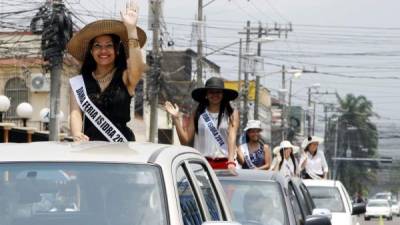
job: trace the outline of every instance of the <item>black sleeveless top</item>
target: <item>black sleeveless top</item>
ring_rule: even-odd
[[[131,129],[127,127],[126,123],[130,120],[130,106],[132,95],[131,97],[122,79],[122,71],[117,70],[107,88],[102,92],[96,80],[90,75],[83,75],[84,82],[86,87],[87,94],[90,99],[101,111],[120,131],[128,141],[135,141],[135,137]],[[84,134],[88,136],[90,141],[108,141],[106,137],[97,129],[89,119],[85,115],[84,124]]]

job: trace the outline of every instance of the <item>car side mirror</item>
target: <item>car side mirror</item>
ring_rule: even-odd
[[[312,215],[315,216],[324,216],[330,219],[332,219],[332,215],[330,210],[325,208],[317,208],[313,210]]]
[[[355,203],[357,204],[353,204],[352,211],[352,215],[357,215],[362,214],[366,212],[366,205],[363,203]]]
[[[209,221],[202,223],[202,225],[241,225],[240,223],[232,221]]]
[[[306,219],[305,225],[332,225],[331,222],[331,220],[326,216],[318,216],[310,215],[312,216],[308,216]]]

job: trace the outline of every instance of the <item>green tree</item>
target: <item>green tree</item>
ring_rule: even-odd
[[[373,104],[364,96],[355,96],[352,94],[348,94],[343,98],[337,95],[339,106],[340,115],[336,115],[336,120],[330,119],[328,126],[328,134],[326,146],[328,158],[335,157],[345,157],[372,158],[377,156],[378,136],[376,125],[370,121],[371,117],[378,116],[373,111]],[[377,164],[360,161],[338,161],[335,163],[329,159],[332,170],[336,170],[336,178],[342,181],[350,193],[361,192],[367,192],[367,187],[376,183],[376,174]],[[335,143],[337,151],[335,151]]]

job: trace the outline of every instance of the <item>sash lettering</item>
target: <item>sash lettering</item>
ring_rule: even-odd
[[[207,129],[213,137],[213,139],[218,145],[225,155],[228,155],[228,151],[227,146],[225,143],[225,141],[217,128],[214,123],[207,111],[207,110],[202,114],[201,115],[202,121]]]
[[[82,76],[77,76],[70,79],[70,83],[76,99],[81,109],[84,113],[98,130],[111,142],[127,142],[127,140],[114,124],[101,112],[87,96],[86,91],[85,85]]]

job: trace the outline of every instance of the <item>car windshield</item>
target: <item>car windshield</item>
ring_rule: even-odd
[[[341,197],[338,188],[334,187],[323,187],[309,186],[307,187],[312,197],[317,208],[324,208],[328,209],[332,212],[345,212],[345,208]]]
[[[367,207],[389,207],[389,206],[388,202],[384,201],[370,201],[367,205]]]
[[[236,219],[243,225],[285,225],[287,220],[286,217],[286,207],[283,198],[283,194],[278,183],[272,181],[270,182],[239,181],[225,180],[220,180],[227,196]]]
[[[378,194],[374,197],[377,199],[390,199],[390,195],[388,194]]]
[[[10,163],[0,165],[0,211],[1,225],[116,225],[142,225],[146,224],[159,225],[167,224],[165,205],[163,201],[165,197],[159,168],[151,165],[115,164],[90,163]]]

